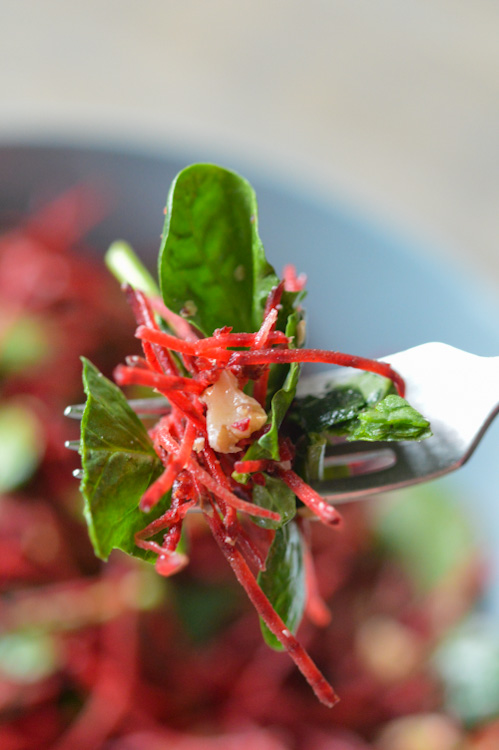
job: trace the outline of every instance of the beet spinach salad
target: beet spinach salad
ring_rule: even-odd
[[[81,489],[90,537],[97,556],[105,560],[114,548],[154,563],[158,574],[170,577],[188,565],[191,543],[190,525],[204,522],[259,615],[264,640],[272,649],[288,651],[321,702],[333,707],[338,696],[294,634],[305,615],[318,626],[327,622],[326,605],[319,597],[309,546],[310,524],[314,519],[331,528],[331,546],[342,520],[340,514],[313,489],[314,480],[322,479],[324,451],[329,441],[421,440],[431,435],[429,423],[404,400],[404,381],[387,363],[337,352],[305,348],[304,276],[288,265],[281,281],[266,258],[258,230],[256,197],[250,183],[235,173],[211,164],[195,164],[178,173],[168,195],[158,268],[159,286],[124,241],[112,244],[106,262],[123,285],[124,293],[135,316],[142,353],[131,355],[115,368],[113,384],[87,359],[83,359],[83,382],[87,398],[81,426]],[[322,363],[352,367],[363,371],[319,396],[295,397],[302,363]],[[140,395],[143,405],[138,416],[127,399]]]

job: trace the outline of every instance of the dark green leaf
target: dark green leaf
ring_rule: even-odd
[[[283,620],[290,631],[295,633],[301,621],[305,605],[305,576],[303,558],[303,542],[296,523],[292,521],[277,530],[266,560],[266,570],[258,575],[258,583],[276,611]],[[276,650],[283,650],[282,646],[275,636],[271,633],[265,624],[261,622],[262,634],[267,644]]]
[[[287,377],[282,388],[275,393],[272,399],[271,404],[270,422],[271,426],[269,431],[259,438],[256,444],[263,452],[263,456],[277,460],[280,458],[278,441],[279,437],[279,430],[286,414],[294,398],[299,377],[300,371],[300,363],[292,363]]]
[[[328,431],[335,426],[353,419],[366,407],[366,402],[361,390],[344,385],[337,387],[321,396],[306,396],[297,400],[294,412],[298,418],[303,430],[307,433],[320,433]]]
[[[358,424],[349,436],[349,440],[384,441],[413,440],[419,440],[429,437],[431,433],[429,422],[404,399],[397,395],[389,395],[374,407],[363,412],[358,415]]]
[[[268,391],[267,402],[270,402],[274,394],[283,387],[292,367],[297,365],[298,363],[291,364],[275,364],[271,366],[268,381]],[[292,346],[297,347],[298,331],[298,325],[304,318],[302,310],[294,310],[292,309],[287,312],[287,316],[282,329],[287,337],[293,338]],[[281,314],[284,308],[284,306],[281,310]],[[300,346],[304,345],[301,342]]]
[[[254,486],[252,496],[253,502],[257,505],[279,513],[281,520],[277,522],[260,517],[254,517],[253,520],[256,524],[265,528],[277,528],[289,522],[294,516],[296,512],[296,499],[294,494],[286,484],[279,478],[264,474],[266,482],[264,486],[256,484]]]
[[[283,291],[279,307],[276,328],[286,332],[286,335],[295,338],[294,347],[302,347],[305,341],[296,342],[297,330],[297,324],[304,319],[304,310],[298,305],[306,296],[306,291],[294,292]]]
[[[84,475],[81,484],[81,491],[85,500],[84,512],[92,542],[97,556],[106,559],[113,548],[119,548],[130,554],[144,558],[150,557],[134,545],[134,534],[165,510],[165,501],[161,502],[151,514],[144,514],[138,508],[139,500],[147,488],[162,470],[162,465],[142,423],[131,409],[120,389],[107,379],[87,359],[83,359],[83,381],[87,400],[81,426],[81,443],[80,450]]]
[[[292,412],[292,420],[298,423],[305,434],[322,432],[339,435],[346,435],[349,440],[390,441],[399,440],[421,440],[431,435],[429,422],[403,399],[393,393],[393,385],[391,380],[372,373],[363,373],[343,384],[333,387],[320,396],[309,395],[295,400]]]
[[[374,373],[365,372],[355,376],[343,384],[331,387],[323,394],[319,396],[310,395],[297,399],[293,408],[294,419],[299,422],[306,433],[327,431],[346,432],[351,428],[356,417],[367,407],[373,406],[393,391],[393,385],[391,380]]]
[[[279,459],[278,442],[278,431],[289,408],[294,399],[301,370],[300,362],[284,365],[276,365],[270,369],[268,391],[271,396],[271,430],[259,439],[259,444],[270,457]],[[304,319],[301,311],[295,310],[289,314],[285,328],[285,334],[288,338],[292,338],[296,344],[299,323]]]
[[[185,315],[206,334],[211,334],[214,329],[228,325],[236,331],[251,331],[259,328],[267,295],[278,280],[272,268],[266,260],[258,231],[257,207],[256,196],[250,184],[236,173],[211,164],[195,164],[180,172],[173,183],[168,196],[166,217],[159,259],[159,275],[162,294],[166,305],[175,312]]]

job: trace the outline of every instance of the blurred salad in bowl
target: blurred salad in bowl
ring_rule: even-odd
[[[141,356],[132,317],[117,284],[85,237],[91,226],[103,218],[94,188],[75,185],[38,212],[3,217],[4,230],[0,242],[0,464],[0,562],[2,594],[0,609],[0,745],[13,750],[55,748],[236,748],[367,750],[492,749],[499,744],[499,640],[489,620],[469,619],[484,592],[486,560],[462,506],[438,486],[402,492],[373,503],[345,506],[342,532],[334,534],[323,524],[310,524],[306,542],[315,560],[317,595],[311,599],[313,625],[305,620],[297,635],[342,699],[331,711],[318,703],[285,654],[270,650],[261,638],[259,623],[198,515],[189,517],[190,564],[173,577],[159,577],[150,564],[114,551],[106,564],[96,558],[88,538],[74,471],[79,468],[78,456],[64,448],[64,441],[78,439],[78,426],[63,417],[64,406],[82,399],[79,355],[85,355],[110,379],[115,364],[128,356]],[[261,528],[256,544],[264,544],[269,530]]]

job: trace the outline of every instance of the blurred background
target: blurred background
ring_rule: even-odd
[[[229,161],[233,154],[282,179],[308,184],[333,195],[340,194],[364,209],[405,228],[477,272],[497,291],[499,280],[499,254],[497,250],[497,206],[499,202],[499,91],[498,6],[494,0],[351,0],[311,0],[306,4],[293,0],[210,0],[143,0],[91,0],[69,4],[60,0],[1,0],[0,138],[62,137],[137,145],[143,148],[205,152]]]
[[[331,226],[335,232],[335,310],[351,305],[352,258],[358,258],[355,290],[375,309],[370,326],[353,325],[370,317],[362,303],[349,310],[351,327],[322,328],[343,349],[351,340],[362,354],[376,341],[391,351],[435,337],[488,354],[497,354],[499,259],[496,244],[499,195],[499,5],[493,0],[311,0],[307,1],[97,0],[0,0],[0,611],[0,748],[6,750],[246,750],[496,750],[499,746],[499,520],[496,460],[497,424],[459,479],[345,510],[345,533],[334,543],[319,529],[312,540],[320,590],[333,615],[325,631],[306,622],[299,635],[343,699],[332,712],[318,705],[286,656],[263,647],[257,621],[206,535],[194,525],[190,567],[167,582],[150,567],[116,554],[105,566],[94,557],[81,516],[81,499],[72,475],[79,458],[62,447],[79,432],[61,416],[65,405],[82,399],[79,355],[85,353],[107,374],[134,346],[132,318],[98,257],[119,226],[144,252],[156,250],[158,227],[149,217],[159,215],[174,168],[195,160],[213,160],[257,177],[263,225],[277,259],[299,262],[309,245],[329,258]],[[118,212],[110,223],[97,195],[66,180],[90,176],[98,166],[116,178]],[[317,301],[310,300],[312,321],[331,298],[329,278],[306,266]],[[54,151],[23,151],[23,146],[68,147],[55,166]],[[383,301],[392,292],[400,302],[397,316]],[[72,153],[73,146],[99,150]]]

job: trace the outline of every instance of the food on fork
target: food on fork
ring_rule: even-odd
[[[307,539],[307,521],[299,511],[305,505],[324,525],[338,527],[341,517],[309,484],[319,470],[325,444],[332,437],[350,440],[420,440],[431,435],[428,422],[404,401],[404,381],[387,363],[342,353],[304,348],[304,278],[287,266],[281,282],[266,259],[258,232],[256,197],[250,185],[239,175],[214,165],[200,164],[185,168],[174,180],[168,198],[159,262],[160,290],[124,242],[113,245],[107,263],[125,285],[125,293],[136,318],[143,354],[131,356],[114,371],[118,386],[147,388],[163,395],[168,403],[146,427],[133,412],[122,392],[85,359],[83,374],[87,401],[81,425],[82,489],[90,535],[97,555],[105,560],[114,547],[155,562],[157,572],[168,577],[188,565],[188,511],[200,509],[218,545],[260,616],[264,639],[273,649],[287,650],[323,704],[333,706],[338,697],[294,635],[304,614],[322,609],[310,606],[310,597],[317,597]],[[303,362],[346,365],[366,372],[314,399],[294,399]]]

